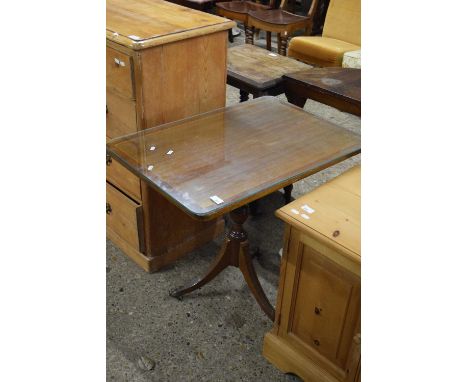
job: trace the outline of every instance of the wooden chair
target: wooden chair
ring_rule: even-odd
[[[274,8],[275,0],[270,0],[268,5],[264,5],[258,2],[249,1],[245,0],[241,0],[237,1],[223,2],[216,3],[217,14],[224,17],[243,23],[245,28],[247,25],[247,21],[249,12],[254,11],[266,11]],[[267,31],[267,48],[271,51],[271,33]],[[232,38],[230,35],[230,40],[232,43]],[[246,37],[247,35],[247,28],[246,30]],[[252,40],[253,42],[253,35]],[[247,44],[247,37],[246,42]]]
[[[300,16],[285,10],[287,6],[287,0],[282,0],[279,9],[249,11],[248,15],[246,33],[246,43],[253,44],[253,35],[256,29],[266,30],[267,34],[277,33],[278,39],[278,51],[280,54],[285,56],[287,47],[288,37],[297,30],[304,29],[306,35],[310,35],[312,28],[312,18],[317,4],[317,0],[313,0],[306,16]],[[271,50],[271,46],[266,48]]]

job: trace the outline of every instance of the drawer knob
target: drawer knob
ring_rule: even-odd
[[[108,203],[106,203],[106,214],[110,215],[112,211],[112,208],[110,204]]]
[[[106,103],[106,113],[107,115],[109,111],[108,110],[108,106]]]
[[[112,161],[112,157],[108,154],[106,154],[106,165],[109,166],[111,165]]]
[[[316,307],[315,306],[314,311],[316,315],[320,315],[322,310],[322,308]]]
[[[320,346],[320,341],[318,339],[314,339],[313,341],[314,345],[319,346]]]
[[[340,235],[340,231],[339,230],[335,230],[333,233],[333,237],[338,237]]]
[[[124,61],[117,59],[119,58],[114,58],[114,61],[117,66],[120,66],[125,67],[125,63]]]

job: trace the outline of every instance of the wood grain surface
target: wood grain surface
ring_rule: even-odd
[[[228,49],[228,76],[236,78],[253,86],[259,90],[263,90],[275,86],[282,81],[282,75],[310,69],[312,67],[293,59],[285,57],[253,45],[245,44]]]
[[[323,236],[327,239],[327,243],[340,250],[344,247],[355,254],[351,259],[360,260],[361,248],[361,211],[360,207],[361,193],[360,185],[361,177],[361,166],[356,166],[336,178],[278,210],[276,215],[293,226],[319,237]],[[309,214],[302,207],[312,208],[314,212]],[[292,212],[297,210],[300,214]],[[303,213],[307,218],[302,217]]]
[[[292,73],[284,74],[284,88],[289,101],[301,107],[305,104],[306,99],[310,98],[337,108],[344,111],[360,116],[361,112],[361,69],[327,67],[329,68],[315,68],[304,71],[299,71]]]
[[[106,37],[110,40],[137,50],[193,37],[209,34],[218,31],[227,30],[235,26],[234,22],[221,17],[198,11],[160,0],[107,0],[106,21]]]
[[[325,121],[274,97],[262,97],[251,101],[220,109],[194,117],[153,128],[109,142],[107,146],[108,153],[170,200],[195,218],[210,219],[223,214],[339,162],[360,152],[360,137],[331,123]],[[216,196],[222,200],[219,204],[212,200]]]

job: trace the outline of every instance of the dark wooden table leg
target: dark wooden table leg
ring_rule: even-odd
[[[271,43],[272,33],[269,31],[267,31],[266,34],[266,44],[267,42],[266,46],[267,50],[271,51],[272,50]]]
[[[291,202],[291,194],[293,189],[293,185],[292,184],[285,187],[284,188],[284,196],[285,204],[287,204]]]
[[[211,265],[209,269],[205,275],[199,280],[191,285],[187,287],[182,288],[173,290],[169,292],[170,296],[174,297],[179,298],[184,295],[202,287],[214,278],[220,273],[228,266],[230,265],[230,258],[229,254],[231,249],[231,245],[230,241],[225,240],[221,249],[218,255]]]
[[[248,101],[249,97],[249,93],[243,90],[240,90],[240,102],[243,102]]]
[[[229,29],[228,34],[228,39],[230,43],[233,43],[234,42],[234,38],[232,29]]]
[[[257,302],[268,317],[272,321],[274,321],[275,315],[275,310],[268,300],[258,279],[252,260],[252,256],[249,251],[249,245],[247,241],[240,244],[239,263],[239,267],[249,287]]]
[[[219,254],[210,267],[207,273],[198,281],[187,287],[175,290],[170,292],[170,296],[178,298],[201,287],[210,281],[229,265],[239,267],[249,287],[257,302],[268,317],[273,321],[274,319],[274,309],[268,300],[261,286],[252,262],[252,256],[249,252],[249,247],[247,233],[242,227],[248,216],[248,207],[244,206],[230,212],[230,217],[232,222],[232,226],[226,235],[224,243]]]
[[[287,99],[289,103],[293,104],[301,108],[303,108],[307,100],[307,98],[302,96],[300,96],[297,94],[288,90],[286,90],[285,93]]]

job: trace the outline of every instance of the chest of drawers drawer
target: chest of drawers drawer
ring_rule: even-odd
[[[107,181],[120,190],[135,200],[141,202],[141,196],[140,181],[138,177],[133,174],[120,164],[114,160],[108,155],[106,159],[106,177]]]
[[[123,98],[123,97],[116,93],[108,90],[106,94],[106,136],[111,139],[132,133],[137,131],[137,122],[135,101]]]
[[[106,183],[106,222],[108,229],[111,229],[118,237],[129,245],[135,250],[145,254],[144,245],[144,235],[142,209],[141,205],[130,199],[109,183]]]
[[[110,47],[106,47],[106,83],[107,87],[119,93],[123,96],[129,99],[134,99],[135,97],[134,93],[133,74],[133,62],[131,57]]]

